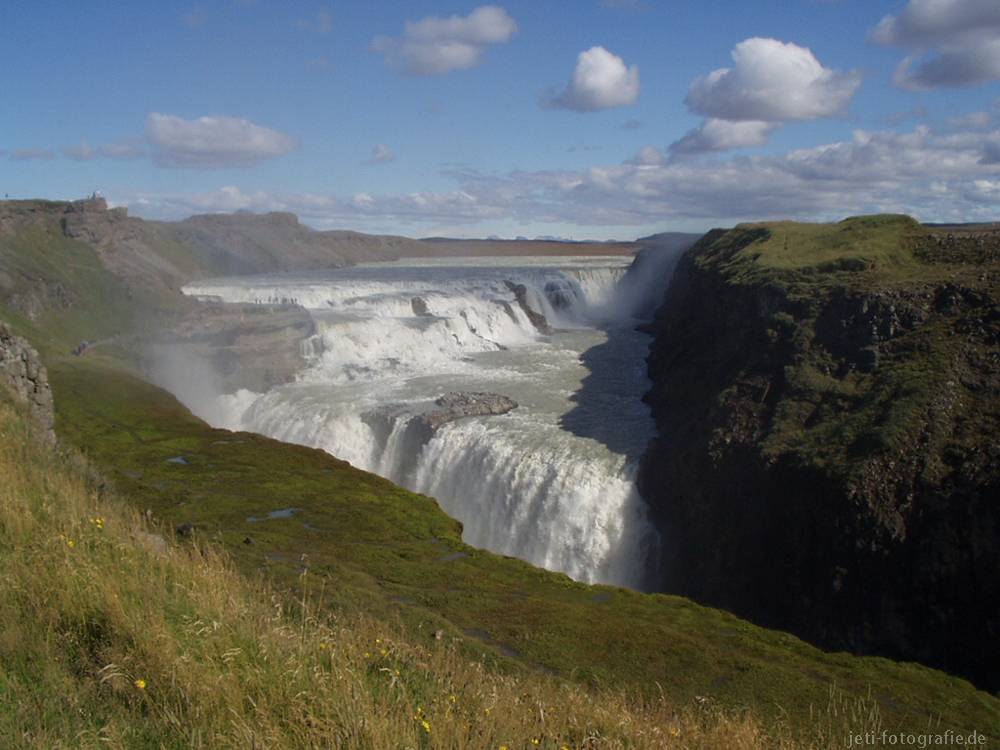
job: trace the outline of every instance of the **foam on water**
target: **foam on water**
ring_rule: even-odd
[[[633,330],[635,321],[614,312],[628,307],[614,293],[628,261],[622,258],[433,260],[375,264],[304,275],[267,276],[199,282],[185,288],[186,294],[233,303],[296,303],[309,309],[318,329],[308,347],[309,367],[292,383],[259,395],[243,391],[219,398],[210,419],[220,426],[256,431],[279,439],[321,448],[364,469],[436,498],[444,510],[463,523],[466,542],[568,574],[578,580],[647,589],[655,566],[659,543],[634,484],[636,463],[655,427],[640,397],[648,388],[643,360],[649,339]],[[434,408],[433,400],[449,391],[494,392],[514,398],[521,406],[508,414],[458,419],[439,428],[429,440],[407,428],[413,415]],[[554,330],[539,329],[539,314]]]

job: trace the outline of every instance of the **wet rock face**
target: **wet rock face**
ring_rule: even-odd
[[[435,400],[435,404],[441,408],[414,415],[407,424],[407,439],[418,445],[426,444],[443,425],[467,417],[504,414],[518,407],[517,402],[506,396],[498,394],[481,392],[468,393],[460,392],[451,392]]]
[[[918,661],[962,676],[991,691],[1000,690],[1000,470],[1000,270],[993,267],[892,284],[819,285],[807,294],[775,285],[729,284],[722,275],[684,258],[657,318],[648,364],[653,387],[647,397],[661,433],[643,459],[639,483],[664,538],[663,589],[796,634],[823,647]]]
[[[411,307],[414,315],[418,317],[426,317],[430,315],[426,301],[422,297],[416,296],[411,299]]]
[[[509,290],[513,292],[518,305],[539,333],[546,335],[552,334],[553,330],[544,315],[536,311],[531,308],[527,298],[527,287],[522,284],[517,284],[506,279],[505,284]]]
[[[5,386],[11,389],[18,399],[26,403],[45,440],[51,443],[55,442],[55,425],[52,394],[45,368],[42,364],[36,351],[28,345],[24,339],[12,335],[4,323],[0,322],[0,386]]]
[[[387,439],[397,420],[406,419],[406,440],[410,442],[412,452],[416,452],[433,437],[435,432],[444,425],[456,420],[469,417],[504,414],[518,407],[518,403],[509,397],[499,394],[483,392],[450,392],[436,399],[435,404],[439,408],[415,414],[406,405],[392,405],[380,407],[363,414],[363,420],[378,433],[383,441]]]
[[[466,417],[488,415],[498,415],[506,413],[518,407],[517,402],[510,398],[500,394],[481,392],[451,392],[438,398],[434,403],[442,409],[424,413],[418,417],[434,429],[454,420]]]

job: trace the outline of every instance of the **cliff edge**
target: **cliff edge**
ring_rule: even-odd
[[[964,676],[994,693],[1000,688],[1000,342],[1000,234],[995,227],[924,227],[905,216],[875,216],[822,225],[769,222],[710,232],[681,259],[654,324],[648,370],[654,385],[647,396],[661,433],[644,458],[639,481],[664,536],[664,589],[801,636],[824,647],[918,661]]]

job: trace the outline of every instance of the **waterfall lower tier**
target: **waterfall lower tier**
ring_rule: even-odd
[[[435,497],[445,511],[463,523],[467,543],[568,574],[574,579],[644,589],[654,587],[659,542],[634,483],[636,464],[655,428],[641,398],[647,388],[644,361],[648,338],[634,330],[635,321],[611,317],[623,305],[614,296],[615,283],[624,271],[624,259],[589,259],[567,263],[567,259],[534,260],[531,265],[464,264],[453,259],[444,264],[388,264],[301,277],[262,277],[199,283],[186,289],[189,294],[236,302],[285,300],[307,305],[319,331],[309,347],[310,365],[295,382],[258,395],[245,392],[221,396],[213,409],[218,426],[256,431],[282,440],[318,447],[410,489]],[[496,395],[472,409],[444,411],[436,399],[449,392]]]
[[[652,583],[647,565],[656,550],[656,539],[645,518],[645,508],[635,488],[633,471],[622,463],[606,466],[598,458],[587,462],[569,445],[547,440],[536,432],[527,439],[521,430],[496,430],[481,421],[452,425],[426,446],[418,464],[412,486],[419,491],[437,498],[447,513],[464,521],[464,538],[471,544],[529,561],[547,569],[561,571],[578,580],[644,588]]]

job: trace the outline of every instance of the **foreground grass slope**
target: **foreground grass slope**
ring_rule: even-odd
[[[320,592],[323,611],[366,614],[386,622],[394,622],[423,643],[439,634],[463,656],[502,670],[525,668],[594,687],[608,687],[683,706],[701,697],[731,708],[745,707],[771,725],[783,722],[807,732],[835,689],[852,700],[869,697],[893,728],[951,727],[1000,735],[998,702],[962,681],[916,665],[824,653],[786,634],[757,628],[723,611],[700,607],[685,599],[575,583],[564,576],[465,546],[458,523],[444,515],[431,499],[407,492],[317,450],[282,444],[257,435],[212,429],[189,414],[173,398],[97,357],[58,361],[50,374],[61,404],[59,430],[66,439],[84,449],[136,507],[164,523],[169,533],[186,523],[195,526],[194,541],[221,546],[244,573],[265,572],[272,584],[297,599],[306,591]]]
[[[72,451],[59,455],[35,441],[29,420],[0,393],[0,683],[0,740],[5,748],[323,748],[686,748],[837,747],[848,732],[876,731],[881,725],[878,708],[872,699],[851,699],[833,690],[805,739],[794,741],[786,728],[768,730],[752,712],[727,710],[706,697],[686,705],[620,688],[596,691],[508,664],[506,669],[472,657],[451,639],[420,638],[395,618],[331,611],[313,571],[303,568],[295,598],[240,573],[210,544],[174,544],[169,531],[153,526],[124,499],[109,493],[88,463]]]

